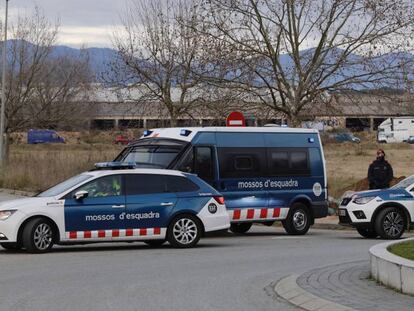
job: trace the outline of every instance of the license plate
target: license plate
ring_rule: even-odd
[[[346,210],[339,210],[339,216],[346,216]]]

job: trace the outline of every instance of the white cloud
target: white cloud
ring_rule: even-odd
[[[113,28],[108,26],[96,27],[72,26],[62,26],[59,33],[58,42],[59,44],[68,45],[74,47],[79,47],[83,46],[90,47],[111,47],[111,39],[113,31]]]

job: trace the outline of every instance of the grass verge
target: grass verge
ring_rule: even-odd
[[[410,242],[405,242],[393,245],[388,248],[388,250],[392,253],[396,255],[410,260],[414,260],[414,241],[408,241]]]

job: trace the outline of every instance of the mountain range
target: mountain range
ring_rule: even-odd
[[[96,82],[101,82],[104,76],[110,77],[111,73],[111,62],[117,59],[117,51],[110,48],[98,48],[96,47],[81,49],[74,48],[63,45],[55,45],[50,56],[55,57],[66,55],[74,57],[81,57],[83,52],[88,55],[91,69],[96,78]],[[351,64],[349,67],[343,68],[340,72],[328,78],[326,83],[331,83],[338,79],[343,79],[343,77],[348,77],[358,75],[363,75],[373,69],[369,66],[367,66],[363,56],[352,54],[347,58]],[[396,58],[408,60],[414,65],[414,55],[409,53],[401,53],[397,58],[395,53],[388,53],[377,58],[371,63],[377,68],[381,66],[385,68],[391,64],[396,65]],[[284,69],[288,72],[294,72],[294,63],[292,59],[289,55],[285,54],[280,56],[280,61]],[[338,49],[332,49],[326,59],[326,63],[330,64],[335,63],[335,59],[340,56],[342,50]],[[261,65],[260,71],[264,74],[269,71],[271,64],[266,60]],[[381,82],[385,83],[384,87],[392,87],[396,84],[395,79],[386,78]],[[313,54],[314,49],[308,49],[301,52],[303,60]],[[414,67],[413,65],[407,75],[410,80],[414,80]],[[22,41],[16,40],[9,40],[7,44],[18,44]],[[367,85],[365,88],[374,88],[374,86]],[[394,88],[399,88],[403,85],[399,85]],[[232,72],[227,74],[231,76]],[[361,88],[356,86],[355,88]]]

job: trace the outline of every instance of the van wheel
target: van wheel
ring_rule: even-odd
[[[22,247],[21,243],[13,243],[15,242],[9,243],[11,242],[7,243],[7,242],[5,243],[0,243],[0,246],[5,249],[8,250],[20,250]]]
[[[163,245],[166,241],[167,240],[148,240],[143,242],[151,247],[158,247]]]
[[[202,232],[202,227],[199,220],[194,216],[185,214],[187,215],[180,215],[173,219],[168,228],[167,235],[167,239],[170,244],[174,247],[181,248],[187,248],[194,247],[198,242],[201,236]]]
[[[379,234],[381,238],[386,239],[397,239],[401,237],[405,230],[406,224],[404,212],[399,209],[392,207],[389,208],[386,208],[380,211],[377,216],[375,220],[375,231]]]
[[[356,227],[357,232],[363,237],[368,238],[376,238],[378,235],[374,229],[366,228],[364,228]]]
[[[243,234],[248,232],[252,225],[252,223],[233,223],[232,225],[231,223],[230,230],[234,233],[239,234]]]
[[[54,243],[53,238],[54,234],[53,227],[50,222],[43,218],[35,218],[27,223],[23,230],[23,234],[22,237],[23,241],[23,245],[26,250],[31,253],[43,253],[47,252],[52,248]]]
[[[282,221],[283,226],[286,232],[291,235],[303,235],[307,233],[310,227],[310,217],[307,206],[302,203],[298,202],[293,204],[289,211],[288,215],[286,219]]]

